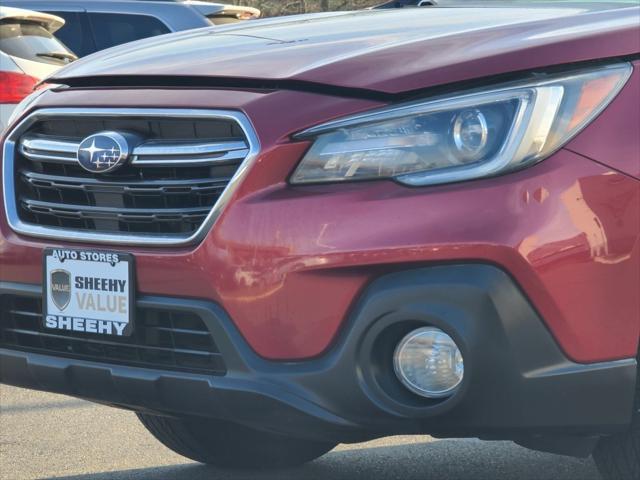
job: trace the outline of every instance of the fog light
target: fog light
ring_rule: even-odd
[[[464,366],[462,355],[458,347],[452,338],[440,329],[429,327],[424,327],[415,330],[406,335],[398,345],[394,354],[394,368],[396,374],[404,386],[416,394],[429,398],[442,398],[452,395],[463,380]]]

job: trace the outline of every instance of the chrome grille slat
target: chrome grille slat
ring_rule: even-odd
[[[72,177],[43,174],[23,170],[19,174],[25,182],[42,188],[63,189],[71,189],[96,192],[124,193],[175,194],[180,194],[196,192],[221,192],[230,181],[230,177],[207,180],[194,179],[176,180],[158,180],[118,182],[106,180],[100,180],[93,178]]]
[[[209,208],[197,208],[163,209],[162,210],[133,208],[122,209],[114,208],[64,204],[32,200],[20,199],[26,209],[34,213],[64,217],[95,219],[106,219],[128,221],[192,221],[200,219],[208,214]]]
[[[149,154],[136,154],[139,150],[134,148],[134,154],[132,158],[132,165],[143,167],[148,166],[166,166],[170,165],[186,167],[187,166],[213,165],[235,161],[245,158],[249,150],[245,148],[246,149],[231,151],[212,157],[210,153],[201,155],[171,155],[153,156]]]
[[[46,161],[62,163],[75,163],[79,143],[72,140],[62,139],[54,140],[38,136],[26,136],[21,139],[19,150],[21,154],[30,160],[35,161]]]
[[[172,143],[164,141],[148,141],[134,147],[131,156],[131,164],[142,167],[149,166],[176,166],[211,165],[245,159],[249,152],[249,148],[246,142],[242,141]],[[60,139],[36,134],[22,136],[20,143],[19,152],[31,161],[46,162],[64,163],[72,165],[77,164],[76,155],[82,139]]]
[[[246,150],[248,145],[244,142],[233,142],[201,143],[186,143],[182,144],[165,142],[150,141],[138,146],[134,150],[134,154],[139,155],[156,155],[161,156],[165,155],[174,156],[213,154],[218,154],[226,152],[241,150]]]
[[[7,134],[3,149],[3,193],[9,226],[18,233],[40,237],[96,243],[161,246],[185,245],[201,240],[216,220],[258,154],[259,142],[248,119],[240,112],[217,110],[134,108],[45,108],[33,112]],[[78,145],[88,136],[105,130],[130,132],[138,145],[134,145],[128,162],[116,170],[99,173],[86,172],[78,163],[76,157]]]

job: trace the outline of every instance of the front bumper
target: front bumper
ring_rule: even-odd
[[[640,182],[571,151],[561,150],[536,166],[501,177],[426,188],[409,188],[390,181],[298,187],[285,182],[310,145],[290,140],[293,133],[325,121],[382,106],[378,102],[296,91],[252,91],[156,88],[143,95],[139,89],[47,91],[32,108],[82,107],[119,108],[135,105],[140,108],[190,108],[240,110],[251,120],[263,149],[215,225],[201,243],[180,248],[139,248],[103,244],[82,245],[18,235],[8,226],[5,216],[0,214],[0,281],[39,285],[42,278],[42,250],[47,247],[80,247],[116,250],[136,255],[137,291],[142,295],[205,299],[223,306],[248,344],[260,356],[271,360],[296,361],[323,356],[337,339],[358,295],[381,274],[443,262],[479,261],[499,265],[521,286],[567,357],[576,363],[597,363],[637,356],[640,334],[638,286],[640,282]],[[615,148],[598,157],[603,164],[619,156]],[[306,108],[283,109],[282,105],[302,105]],[[591,134],[588,129],[575,139]],[[606,110],[614,109],[621,97]]]
[[[317,359],[298,362],[272,362],[258,356],[247,343],[225,311],[213,302],[141,295],[138,306],[196,313],[205,323],[223,356],[228,371],[223,377],[101,363],[0,347],[0,381],[7,384],[72,395],[106,404],[165,415],[224,418],[259,428],[294,436],[347,442],[394,434],[428,433],[445,436],[476,436],[519,439],[524,435],[563,433],[563,435],[594,436],[617,431],[629,426],[635,390],[636,359],[579,365],[567,359],[539,317],[513,280],[499,268],[483,264],[458,264],[408,270],[381,276],[363,291],[332,348]],[[394,344],[409,330],[425,323],[447,330],[460,345],[465,359],[465,377],[461,389],[451,398],[436,401],[418,398],[403,389],[392,374],[391,359]],[[0,283],[0,294],[33,296],[40,294],[38,287],[21,284]]]

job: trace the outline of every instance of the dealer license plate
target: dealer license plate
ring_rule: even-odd
[[[43,322],[46,329],[80,332],[102,335],[121,336],[131,335],[134,325],[134,272],[132,255],[118,252],[109,252],[51,248],[44,251],[44,263]]]

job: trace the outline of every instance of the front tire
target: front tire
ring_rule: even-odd
[[[604,438],[600,440],[593,455],[597,465],[601,473],[605,480],[636,480],[640,479],[640,374],[637,384],[636,395],[631,427],[626,432],[616,435]]]
[[[237,469],[272,468],[282,468],[301,465],[320,457],[335,447],[335,443],[303,440],[255,430],[245,426],[221,420],[194,418],[173,418],[137,413],[138,418],[153,436],[170,449],[183,456],[199,462],[224,468]]]

